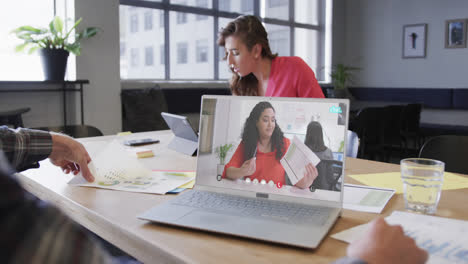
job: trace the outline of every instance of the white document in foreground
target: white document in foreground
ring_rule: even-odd
[[[428,264],[468,263],[468,221],[458,220],[440,217],[417,214],[399,211],[395,211],[389,216],[385,218],[388,223],[392,225],[401,225],[407,235],[415,239],[418,246],[428,251],[429,257]],[[367,231],[367,223],[335,234],[330,237],[349,243],[361,237]]]
[[[67,183],[78,186],[94,187],[124,191],[163,194],[178,187],[192,180],[193,177],[180,176],[177,172],[151,171],[140,164],[135,156],[130,156],[128,152],[123,147],[119,141],[112,141],[101,151],[95,156],[89,166],[95,178],[94,182],[90,183],[85,180],[80,173]]]
[[[391,189],[379,188],[361,185],[345,184],[344,189],[343,208],[351,210],[367,212],[376,213],[381,213],[385,206],[394,194],[395,190]]]
[[[280,161],[288,176],[293,186],[300,180],[304,177],[305,167],[308,163],[312,163],[316,167],[320,160],[315,153],[314,153],[301,141],[295,136],[294,136],[288,149],[286,153]]]

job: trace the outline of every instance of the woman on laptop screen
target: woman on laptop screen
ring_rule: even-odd
[[[267,33],[261,22],[257,17],[250,15],[244,15],[237,18],[226,25],[219,34],[218,45],[225,48],[225,58],[229,67],[233,74],[230,83],[231,92],[235,95],[263,96],[280,97],[304,97],[323,98],[324,96],[312,70],[300,57],[293,56],[289,57],[273,54],[270,48]]]
[[[286,178],[285,171],[280,162],[287,150],[290,144],[289,139],[285,138],[279,126],[276,124],[275,111],[272,105],[268,102],[259,102],[252,110],[244,125],[242,136],[242,140],[228,164],[226,165],[222,177],[234,180],[242,178],[247,181],[259,182],[264,184],[271,183],[276,184],[280,183],[283,185],[287,183]],[[304,177],[294,185],[297,187],[303,189],[310,187],[318,174],[317,169],[310,163],[306,166]]]

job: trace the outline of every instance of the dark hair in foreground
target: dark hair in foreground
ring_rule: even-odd
[[[270,48],[267,33],[260,20],[256,17],[252,15],[243,15],[228,23],[226,27],[222,28],[218,37],[218,45],[224,47],[226,38],[232,35],[240,38],[240,39],[247,47],[250,52],[255,44],[259,44],[262,46],[262,50],[261,54],[262,58],[267,58],[271,59],[275,58],[278,54],[273,54]],[[252,73],[242,78],[230,69],[233,73],[230,83],[230,87],[233,95],[243,95],[258,96],[258,81]]]
[[[308,124],[304,144],[308,146],[312,151],[317,152],[325,151],[327,148],[324,143],[323,136],[323,132],[322,127],[320,123],[315,121],[313,121]]]
[[[256,149],[259,138],[259,134],[257,129],[256,124],[264,110],[270,108],[275,112],[275,110],[272,105],[268,102],[263,101],[258,103],[252,110],[249,116],[246,120],[242,134],[242,139],[244,146],[244,154],[245,160],[250,159]],[[276,159],[279,161],[285,152],[285,148],[283,139],[284,135],[277,123],[276,122],[274,130],[272,134],[271,139],[272,151],[276,150]]]

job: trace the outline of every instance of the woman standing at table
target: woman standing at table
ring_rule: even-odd
[[[275,111],[272,105],[268,102],[259,102],[252,110],[245,123],[242,135],[242,140],[228,164],[225,167],[223,178],[228,178],[234,180],[242,178],[248,178],[252,181],[258,180],[258,182],[269,183],[271,180],[275,184],[281,183],[282,186],[286,183],[285,176],[285,171],[280,162],[280,160],[284,155],[290,144],[289,139],[285,138],[279,126],[276,124]],[[310,162],[305,168],[305,172],[304,177],[295,184],[296,187],[304,189],[310,187],[317,176],[317,170]]]
[[[272,53],[269,44],[266,30],[257,17],[250,15],[245,15],[239,17],[232,21],[220,32],[217,44],[225,48],[226,59],[229,67],[233,73],[230,83],[230,87],[233,95],[267,96],[280,97],[304,97],[325,98],[319,85],[311,68],[300,57],[280,57]]]

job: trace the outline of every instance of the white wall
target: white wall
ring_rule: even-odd
[[[440,88],[468,88],[468,80],[466,76],[468,65],[468,48],[454,49],[444,49],[445,29],[445,21],[449,19],[468,18],[468,0],[451,0],[447,1],[435,0],[363,0],[343,1],[335,1],[336,15],[344,8],[345,18],[335,17],[334,29],[342,30],[344,27],[344,34],[340,36],[339,32],[334,34],[334,63],[342,62],[363,68],[356,75],[356,81],[354,86],[375,87],[409,87]],[[426,58],[402,59],[402,35],[403,25],[427,23],[427,45]],[[344,46],[344,53],[340,50]]]
[[[105,134],[110,134],[115,133],[121,130],[121,105],[120,96],[121,86],[120,82],[119,39],[119,0],[96,1],[92,0],[80,0],[75,2],[75,18],[84,17],[83,22],[79,25],[82,27],[97,26],[103,30],[97,36],[82,43],[82,54],[76,58],[77,79],[90,79],[90,84],[87,88],[84,96],[85,106],[85,123],[91,125],[98,127]]]

